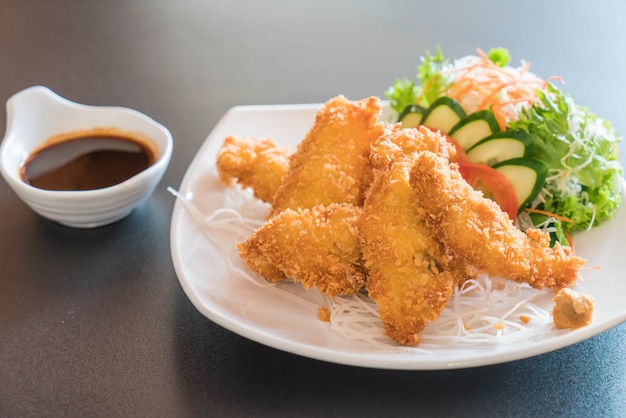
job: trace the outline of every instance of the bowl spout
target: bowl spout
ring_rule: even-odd
[[[73,103],[63,98],[48,88],[43,86],[32,86],[16,93],[7,100],[6,105],[6,115],[7,117],[5,138],[13,129],[24,129],[35,120],[39,120],[41,115],[45,113],[55,113],[53,109],[65,106],[71,106]]]

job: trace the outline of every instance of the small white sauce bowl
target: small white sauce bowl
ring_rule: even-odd
[[[152,194],[167,169],[172,155],[173,141],[170,132],[162,125],[142,113],[128,108],[107,106],[90,106],[76,103],[61,97],[46,87],[34,85],[15,94],[6,102],[7,124],[5,135],[0,148],[0,171],[6,182],[29,207],[43,217],[73,228],[93,228],[116,222],[129,214]],[[123,182],[105,188],[80,191],[58,191],[41,189],[30,185],[21,179],[21,168],[31,154],[45,144],[48,139],[56,135],[94,129],[110,129],[137,134],[152,140],[156,156],[155,161],[151,166]]]

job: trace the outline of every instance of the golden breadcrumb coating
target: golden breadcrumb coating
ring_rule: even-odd
[[[461,262],[472,267],[468,273],[481,273],[527,283],[536,288],[559,288],[572,285],[577,279],[580,267],[584,264],[584,260],[576,256],[571,247],[563,247],[558,243],[551,247],[548,233],[533,229],[521,232],[495,202],[484,197],[482,193],[473,189],[463,178],[458,170],[458,166],[441,157],[429,152],[417,153],[410,177],[410,183],[418,200],[418,208],[424,212],[428,224],[434,233],[445,245],[452,255]]]
[[[276,281],[275,271],[267,276],[266,266],[272,266],[285,276],[302,284],[304,288],[314,287],[332,297],[356,293],[363,287],[365,280],[356,223],[362,211],[359,207],[349,204],[338,204],[332,203],[327,206],[320,205],[309,209],[286,209],[268,220],[243,243],[238,244],[240,255],[249,267],[265,277],[269,281]]]
[[[348,100],[341,95],[328,101],[316,115],[314,125],[299,145],[295,153],[289,159],[289,170],[276,194],[272,204],[271,217],[286,209],[311,208],[319,204],[342,203],[350,203],[358,206],[362,205],[364,191],[369,186],[372,177],[370,163],[368,158],[370,146],[382,132],[382,126],[377,120],[380,109],[379,98],[373,97],[354,102]]]
[[[252,189],[255,197],[268,203],[272,202],[275,194],[288,170],[290,150],[279,145],[270,138],[261,138],[230,135],[226,138],[218,154],[216,164],[220,179],[223,184],[230,185],[236,181],[243,187]]]
[[[400,129],[395,125],[372,147],[371,158],[374,168],[374,179],[365,199],[362,215],[358,223],[364,263],[368,274],[367,291],[379,308],[379,314],[388,336],[403,345],[416,345],[419,341],[418,334],[427,324],[440,316],[453,292],[455,286],[461,278],[448,268],[449,261],[444,249],[416,210],[417,197],[409,185],[409,173],[415,153],[422,150],[429,150],[446,154],[453,152],[441,136],[426,129]]]
[[[555,326],[558,328],[567,328],[576,329],[590,324],[594,309],[594,301],[593,297],[575,291],[569,288],[564,288],[559,290],[553,300],[555,304],[552,310],[552,314]]]
[[[322,306],[318,307],[318,319],[323,322],[331,322],[331,314],[330,310],[326,307]]]

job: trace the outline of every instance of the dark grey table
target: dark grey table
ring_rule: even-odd
[[[66,1],[0,0],[0,101],[29,85],[42,84],[75,101],[91,104],[130,106],[146,113],[169,127],[176,143],[170,168],[152,198],[122,222],[95,230],[73,230],[41,219],[20,202],[4,182],[0,182],[0,417],[83,416],[556,416],[626,416],[626,325],[621,325],[591,339],[551,353],[510,363],[471,369],[440,371],[384,371],[337,365],[295,356],[249,341],[210,322],[193,307],[181,289],[170,259],[169,228],[174,199],[165,187],[177,187],[198,148],[224,112],[234,105],[322,102],[340,93],[352,98],[383,94],[395,77],[413,75],[421,54],[440,45],[450,58],[497,46],[509,47],[515,61],[528,58],[541,76],[560,75],[568,82],[564,88],[626,133],[626,3],[619,1],[536,1],[514,2],[396,1],[362,2],[342,0],[302,1],[140,1]],[[4,132],[7,117],[1,112],[0,131]]]

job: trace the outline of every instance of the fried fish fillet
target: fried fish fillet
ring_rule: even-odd
[[[243,243],[237,245],[241,257],[248,266],[271,282],[288,277],[302,284],[304,288],[314,287],[330,296],[353,294],[359,291],[365,283],[365,275],[362,265],[358,233],[356,224],[361,212],[359,207],[346,203],[340,204],[332,203],[326,206],[321,205],[308,209],[286,209],[268,220]]]
[[[575,255],[572,247],[563,247],[558,243],[551,248],[549,234],[536,229],[529,229],[525,233],[519,230],[495,202],[484,197],[482,193],[473,189],[462,177],[455,165],[431,152],[417,153],[410,175],[410,184],[417,199],[417,207],[424,212],[428,224],[454,257],[471,267],[469,273],[483,273],[527,283],[536,288],[562,288],[574,284],[578,276],[579,270],[585,261]]]
[[[439,317],[453,293],[455,285],[463,278],[450,267],[450,261],[443,246],[417,210],[417,201],[421,198],[414,193],[409,184],[409,175],[413,159],[417,152],[428,150],[446,155],[454,152],[443,137],[427,129],[400,129],[396,126],[387,131],[371,149],[371,158],[374,168],[374,180],[367,194],[358,224],[364,262],[368,275],[367,290],[369,295],[378,305],[380,316],[388,336],[403,345],[416,345],[419,341],[419,333],[430,322]]]
[[[271,217],[286,209],[311,208],[319,204],[342,203],[350,203],[359,207],[362,203],[365,189],[369,186],[372,176],[370,163],[368,158],[370,146],[382,132],[382,124],[376,121],[380,110],[379,98],[373,97],[353,102],[348,100],[343,96],[338,96],[325,103],[322,109],[316,114],[315,123],[289,159],[289,170],[278,190],[272,203]]]
[[[272,138],[261,138],[230,135],[226,138],[217,156],[216,165],[222,184],[232,185],[235,181],[245,188],[252,188],[255,197],[267,203],[271,203],[288,170],[290,150],[279,145]]]

